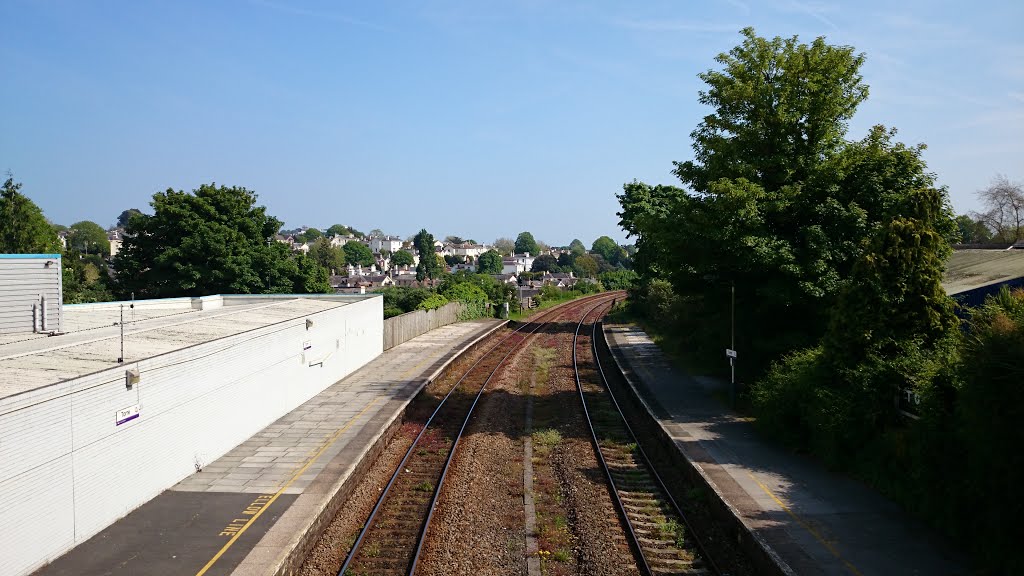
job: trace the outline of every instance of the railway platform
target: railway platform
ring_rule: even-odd
[[[423,385],[437,376],[453,358],[504,323],[494,320],[479,320],[440,327],[393,348],[270,425],[209,465],[197,466],[198,471],[35,573],[40,576],[145,575],[243,576],[288,573],[301,561],[296,552],[312,537],[310,528],[329,522],[340,493],[361,464],[372,460],[386,431],[396,423],[408,402]]]
[[[859,576],[900,574],[936,576],[970,574],[967,562],[950,543],[907,515],[898,506],[862,484],[830,472],[812,460],[787,452],[759,438],[751,422],[725,408],[711,393],[720,385],[704,378],[692,377],[673,367],[650,337],[636,326],[605,325],[605,335],[616,360],[627,379],[674,445],[719,495],[782,574],[801,574]]]

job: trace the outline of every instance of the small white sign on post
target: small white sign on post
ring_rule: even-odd
[[[726,356],[730,358],[737,358],[737,352],[734,350],[730,349],[726,349]]]
[[[116,424],[114,425],[118,426],[139,417],[140,411],[140,404],[136,404],[125,408],[118,410],[115,415]]]

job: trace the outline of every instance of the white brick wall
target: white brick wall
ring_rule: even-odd
[[[0,491],[6,503],[0,507],[0,575],[24,575],[57,557],[195,471],[195,463],[208,464],[284,414],[379,355],[382,350],[382,298],[370,298],[308,316],[180,350],[132,364],[0,400]],[[140,417],[116,427],[115,411],[140,403]],[[128,391],[124,383],[124,368],[138,366],[142,380]],[[303,352],[303,341],[310,341],[312,348]],[[307,330],[304,319],[311,318],[313,326]],[[308,366],[322,360],[324,365]]]

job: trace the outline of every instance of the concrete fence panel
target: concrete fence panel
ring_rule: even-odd
[[[383,349],[387,350],[436,328],[457,322],[466,308],[465,304],[458,302],[451,302],[441,307],[433,310],[418,310],[384,320],[383,335]]]

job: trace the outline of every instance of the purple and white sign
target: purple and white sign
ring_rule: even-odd
[[[116,425],[118,426],[139,417],[140,411],[140,405],[136,404],[126,408],[118,410],[115,415]]]

